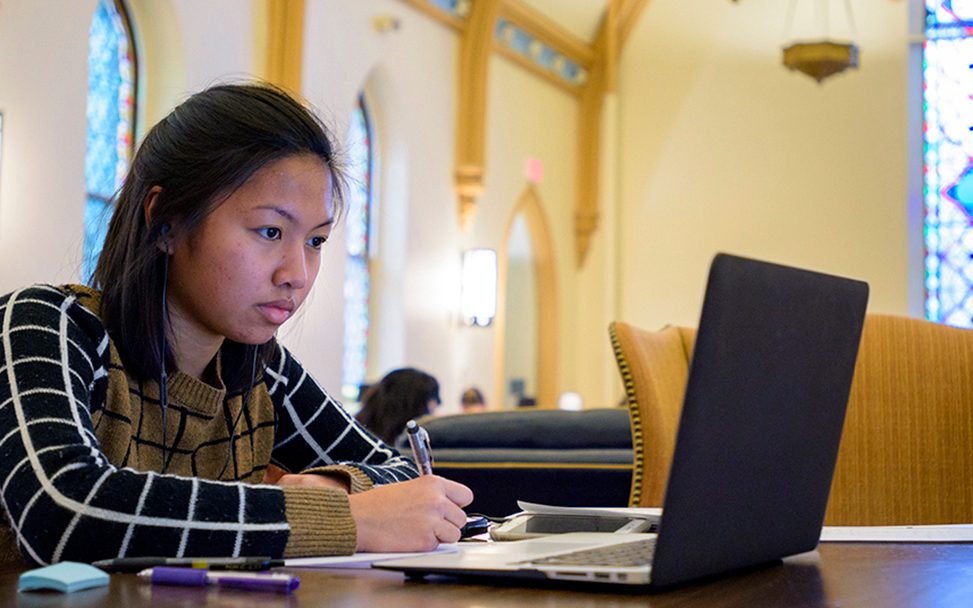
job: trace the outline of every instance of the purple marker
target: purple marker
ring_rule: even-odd
[[[137,577],[155,584],[189,586],[198,586],[215,585],[252,590],[273,591],[283,593],[290,593],[299,586],[299,578],[281,573],[242,572],[226,571],[214,571],[192,568],[166,567],[156,567],[140,571]]]

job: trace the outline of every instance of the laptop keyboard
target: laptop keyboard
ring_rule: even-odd
[[[568,565],[614,567],[633,567],[651,565],[656,539],[653,538],[590,549],[583,549],[564,553],[542,558],[529,560],[523,563],[542,565]]]

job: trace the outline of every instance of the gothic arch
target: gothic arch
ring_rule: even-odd
[[[553,241],[540,198],[533,185],[529,183],[511,211],[507,221],[498,260],[498,305],[496,325],[495,370],[495,394],[499,400],[505,393],[504,380],[504,357],[506,318],[506,289],[508,266],[507,252],[513,226],[517,217],[522,215],[526,224],[533,255],[536,286],[537,342],[537,404],[542,407],[556,407],[557,387],[557,339],[558,317],[557,313],[556,268]]]

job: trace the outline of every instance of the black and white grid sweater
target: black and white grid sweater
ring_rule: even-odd
[[[417,476],[413,464],[362,428],[308,374],[286,349],[280,346],[243,406],[241,395],[176,372],[169,377],[164,450],[158,383],[137,381],[127,374],[98,314],[100,294],[83,287],[37,285],[0,297],[0,502],[8,528],[0,523],[0,563],[16,559],[16,549],[28,561],[44,564],[67,560],[85,561],[124,556],[163,556],[316,555],[346,553],[355,549],[356,535],[346,493],[341,490],[260,485],[270,461],[290,472],[329,471],[348,475],[352,492]],[[160,474],[164,458],[168,460],[165,474]],[[231,435],[235,458],[230,458]]]

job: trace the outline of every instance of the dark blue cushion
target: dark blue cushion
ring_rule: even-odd
[[[419,422],[429,432],[436,474],[465,484],[473,490],[475,498],[466,511],[502,517],[518,510],[516,500],[568,506],[628,506],[633,466],[629,417],[626,408],[573,411],[535,409],[428,417]],[[409,454],[408,443],[404,436],[395,443],[404,453]]]

